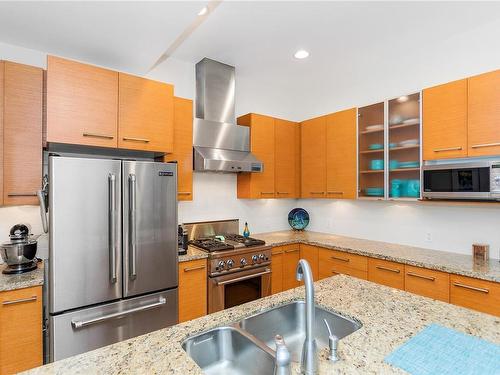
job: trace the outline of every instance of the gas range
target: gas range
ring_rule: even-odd
[[[271,247],[265,245],[264,241],[249,237],[247,238],[237,234],[225,234],[218,236],[213,236],[191,240],[190,244],[199,248],[209,253],[209,266],[208,275],[209,277],[238,272],[258,267],[269,265],[271,257]]]

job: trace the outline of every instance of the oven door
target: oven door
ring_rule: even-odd
[[[490,167],[476,165],[468,167],[464,165],[463,166],[443,167],[440,168],[435,166],[424,168],[423,176],[424,178],[423,197],[427,198],[450,199],[490,199]]]
[[[271,270],[269,265],[239,272],[208,278],[208,314],[215,312],[262,298],[271,294]]]

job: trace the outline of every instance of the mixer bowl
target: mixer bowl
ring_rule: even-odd
[[[30,240],[25,242],[19,243],[12,243],[2,244],[0,247],[0,254],[3,260],[7,265],[12,266],[20,265],[32,262],[35,258],[37,249],[37,240]]]

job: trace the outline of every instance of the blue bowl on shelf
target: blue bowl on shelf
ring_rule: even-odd
[[[301,208],[294,208],[289,212],[288,217],[288,222],[292,229],[297,230],[304,230],[307,226],[308,225],[310,220],[308,212],[305,209]]]
[[[375,159],[370,161],[370,169],[373,170],[383,170],[384,168],[384,160],[382,159]]]
[[[400,165],[399,161],[394,159],[392,160],[390,160],[389,166],[390,170],[398,169]]]
[[[397,198],[401,197],[401,194],[402,180],[398,179],[393,179],[391,182],[391,197],[393,198]]]
[[[370,144],[368,147],[369,150],[380,150],[384,148],[383,144],[380,144],[376,143],[374,144]]]
[[[404,162],[400,162],[399,164],[399,168],[418,168],[419,166],[419,161],[406,161]]]
[[[365,190],[366,197],[367,196],[379,197],[384,196],[384,188],[372,187],[367,187]]]
[[[416,179],[411,179],[413,180],[407,180],[406,195],[408,197],[414,198],[418,198],[420,195],[420,180]]]

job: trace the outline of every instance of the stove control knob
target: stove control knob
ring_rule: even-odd
[[[240,262],[241,266],[246,266],[247,264],[247,262],[245,258],[241,258]]]
[[[259,259],[258,255],[253,255],[252,258],[252,262],[253,264],[257,263]]]
[[[266,258],[264,254],[262,252],[260,255],[259,253],[259,258],[261,262],[266,260]]]
[[[228,259],[230,260],[227,260],[226,265],[227,265],[227,269],[231,269],[234,265],[234,261],[232,259]]]
[[[225,262],[223,261],[219,261],[216,269],[220,271],[224,270],[225,264]]]

